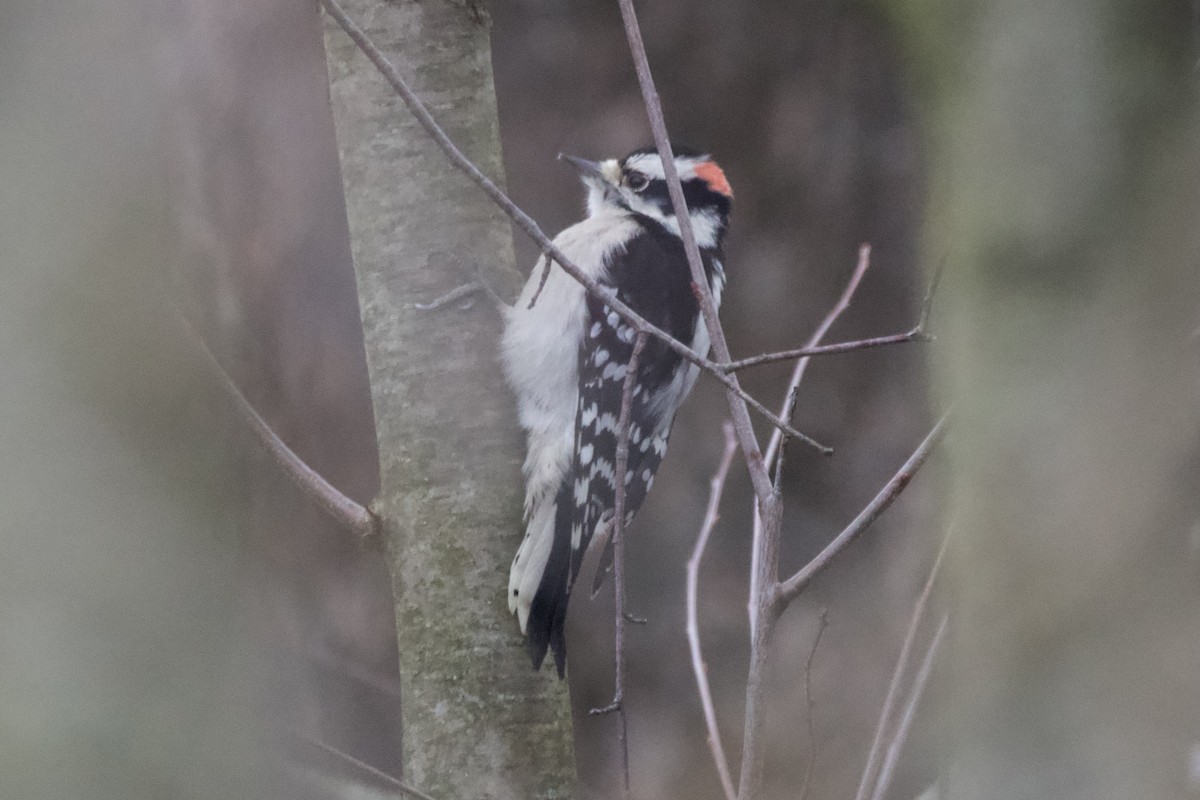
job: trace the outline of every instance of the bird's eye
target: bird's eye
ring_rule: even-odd
[[[629,173],[626,178],[626,185],[635,192],[642,192],[648,185],[649,181],[647,177],[638,173]]]

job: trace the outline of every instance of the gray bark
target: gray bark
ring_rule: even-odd
[[[548,673],[533,673],[506,603],[507,569],[521,533],[521,445],[514,409],[499,370],[496,346],[500,320],[482,297],[466,313],[455,305],[435,311],[417,311],[410,304],[429,300],[472,278],[473,263],[502,291],[516,285],[510,226],[489,201],[450,165],[344,33],[327,20],[326,37],[331,90],[365,334],[381,460],[381,493],[376,509],[385,521],[388,559],[393,579],[400,650],[405,769],[409,781],[436,796],[470,798],[565,797],[574,775],[566,688]],[[490,176],[501,181],[502,167],[487,27],[474,7],[438,0],[416,3],[386,3],[357,0],[343,5],[409,80],[457,144]]]
[[[1187,796],[1198,789],[1187,762],[1197,739],[1200,686],[1194,647],[1200,632],[1196,570],[1197,345],[1190,337],[1200,321],[1200,272],[1196,265],[1200,137],[1186,84],[1193,56],[1186,56],[1187,19],[1178,3],[1082,2],[980,2],[969,9],[948,2],[901,12],[911,51],[926,80],[933,135],[928,262],[947,262],[939,337],[943,346],[940,381],[959,411],[951,446],[957,511],[951,722],[943,797],[1055,800]]]

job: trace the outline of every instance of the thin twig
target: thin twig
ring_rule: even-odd
[[[637,336],[623,383],[621,408],[618,423],[618,435],[614,471],[615,490],[612,543],[613,547],[615,642],[614,695],[610,705],[598,712],[616,711],[617,717],[617,735],[622,767],[622,797],[628,799],[631,792],[627,726],[627,717],[624,705],[624,654],[626,614],[625,610],[624,543],[626,488],[633,396],[641,353],[645,347],[647,336],[641,331]]]
[[[806,344],[808,348],[817,347],[834,324],[847,309],[871,263],[871,245],[864,243],[859,248],[855,267],[842,293],[835,304],[825,316]],[[803,378],[809,364],[809,358],[802,358],[795,366],[789,382],[785,403],[781,411],[781,415],[789,414],[790,400]],[[769,441],[765,456],[766,463],[771,464],[780,445],[781,434],[773,433]]]
[[[707,510],[691,557],[687,563],[687,622],[686,629],[693,667],[708,732],[708,742],[727,800],[736,800],[736,792],[719,731],[705,663],[702,654],[698,621],[698,591],[700,566],[709,538],[719,518],[719,508],[726,480],[737,445],[732,423],[726,421],[723,425],[725,447],[716,472],[711,480]]]
[[[933,341],[933,337],[918,327],[904,333],[894,334],[871,338],[764,354],[733,361],[726,365],[722,365],[725,370],[730,372],[770,363],[817,356],[841,354],[884,346],[914,342],[926,342]]]
[[[776,497],[782,498],[782,486],[786,457],[786,447],[788,438],[785,432],[780,440],[774,465],[773,489]],[[785,404],[785,411],[781,416],[787,420],[793,417],[798,397],[799,385],[793,386]],[[767,466],[770,467],[770,461]]]
[[[815,733],[815,705],[811,693],[811,677],[813,663],[823,634],[828,625],[828,609],[822,609],[819,619],[819,627],[808,656],[805,667],[805,693],[807,724],[810,747],[809,758],[798,800],[805,800],[815,766],[817,751],[817,741]]]
[[[500,296],[497,291],[493,288],[489,279],[484,273],[482,265],[478,261],[470,263],[470,268],[475,276],[475,283],[486,293],[493,302],[496,308],[502,313],[506,310],[511,309],[511,305]]]
[[[918,320],[917,329],[924,332],[928,332],[929,321],[932,311],[934,299],[944,271],[945,263],[943,260],[937,266],[931,279],[922,303],[921,312]]]
[[[774,426],[787,428],[788,434],[828,455],[833,451],[792,428],[741,389],[734,376],[726,374],[715,362],[696,352],[637,313],[591,276],[584,272],[551,241],[534,221],[456,147],[388,59],[334,0],[321,0],[323,7],[379,70],[417,120],[452,163],[480,188],[550,258],[594,296],[602,299],[616,313],[636,330],[657,338],[679,355],[711,375],[760,413]],[[721,360],[728,361],[727,350]]]
[[[484,290],[484,285],[480,282],[472,282],[458,287],[435,299],[426,303],[410,303],[409,307],[423,311],[435,310],[464,297],[472,295],[479,291]]]
[[[551,256],[548,252],[544,252],[542,258],[542,270],[538,285],[526,308],[530,310],[534,308],[546,284],[554,262]]]
[[[258,440],[289,479],[336,523],[364,539],[375,537],[380,533],[380,520],[373,512],[344,494],[303,461],[274,431],[245,397],[238,386],[225,371],[202,337],[182,310],[175,306],[175,314],[209,370],[221,385],[244,421],[256,435]]]
[[[948,625],[948,617],[944,615],[930,644],[911,688],[905,708],[889,746],[875,789],[872,795],[872,800],[883,800],[890,786],[900,754],[906,742],[915,718],[916,711],[928,682],[939,649]]]
[[[369,775],[404,794],[420,800],[435,800],[431,796],[411,786],[405,782],[341,750],[323,742],[296,732],[290,732],[291,736],[297,740],[322,751],[332,756],[345,765],[355,770]]]
[[[914,607],[906,634],[891,677],[883,705],[860,781],[854,800],[865,800],[874,781],[883,751],[883,743],[887,728],[899,696],[899,690],[910,659],[910,655],[933,587],[940,570],[949,540],[949,532],[944,538],[923,589]]]
[[[898,471],[853,521],[828,544],[824,549],[799,571],[776,587],[775,595],[777,603],[784,607],[797,597],[819,572],[848,545],[870,526],[892,503],[903,491],[943,437],[947,428],[948,416],[943,416]]]

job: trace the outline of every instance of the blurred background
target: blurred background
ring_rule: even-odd
[[[293,0],[175,0],[157,5],[118,0],[103,5],[10,3],[0,9],[0,742],[0,797],[372,797],[311,743],[323,740],[383,770],[398,771],[400,742],[395,633],[389,580],[381,558],[330,524],[263,456],[180,317],[192,324],[245,395],[298,454],[344,492],[365,503],[378,489],[378,460],[321,36],[313,3]],[[871,271],[829,341],[899,332],[914,325],[931,267],[953,248],[920,248],[934,117],[919,101],[918,80],[937,72],[938,51],[914,54],[911,21],[870,2],[671,0],[643,8],[642,27],[674,140],[713,153],[736,192],[723,316],[735,357],[800,344],[840,294],[862,242],[874,246]],[[945,464],[935,459],[885,518],[838,560],[783,617],[772,668],[768,796],[794,797],[816,745],[809,797],[845,796],[854,789],[910,611],[944,531]],[[651,141],[615,3],[499,0],[488,5],[508,190],[549,234],[581,217],[582,190],[555,155],[618,156]],[[669,456],[629,536],[630,606],[649,623],[630,628],[628,701],[635,784],[644,797],[719,798],[687,655],[683,621],[684,571],[722,442],[725,396],[704,379],[676,423]],[[789,450],[783,571],[795,571],[848,522],[906,458],[945,403],[930,397],[930,345],[915,344],[814,361],[801,390],[796,426],[838,450],[831,460]],[[743,470],[734,469],[702,576],[701,629],[727,750],[738,752],[746,665],[750,494]],[[571,689],[577,712],[606,703],[611,689],[607,594],[572,605]],[[914,798],[936,778],[945,710],[940,690],[924,705],[891,797]],[[576,715],[576,747],[585,784],[611,768],[611,723]],[[1191,496],[1199,450],[1186,427],[1171,477],[1174,501]],[[781,402],[788,364],[746,372],[743,385],[771,407]],[[1195,673],[1194,640],[1167,625],[1176,672]],[[1160,27],[1195,18],[1191,4],[1172,4]],[[807,678],[804,670],[823,611],[829,620]],[[1171,791],[1193,797],[1180,754]],[[537,250],[517,235],[518,266],[529,268]],[[1185,24],[1169,55],[1195,53]],[[1180,721],[1171,741],[1186,741],[1200,729]],[[1163,517],[1186,528],[1195,508]],[[1163,584],[1192,586],[1188,571]]]

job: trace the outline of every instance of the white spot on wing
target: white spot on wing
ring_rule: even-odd
[[[603,477],[610,486],[615,486],[615,480],[612,464],[605,459],[597,457],[593,465],[591,472],[593,477]]]
[[[627,371],[627,365],[613,362],[606,365],[602,373],[602,378],[606,380],[614,380],[623,381]]]
[[[596,420],[598,409],[596,404],[593,403],[582,411],[580,421],[582,427],[589,427]]]

